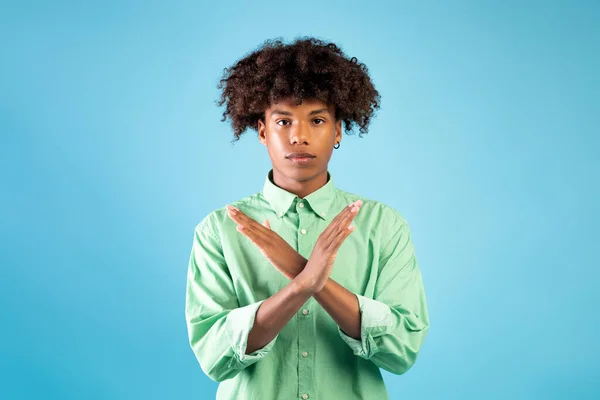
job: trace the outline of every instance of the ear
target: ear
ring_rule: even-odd
[[[258,122],[257,131],[258,129],[258,136],[260,143],[266,146],[266,128],[265,123],[261,120],[263,119],[259,119]]]
[[[335,125],[335,143],[341,142],[342,138],[342,120],[338,120]]]

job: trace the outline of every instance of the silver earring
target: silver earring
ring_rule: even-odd
[[[333,149],[338,149],[340,146],[340,142],[337,142],[336,145],[332,146],[335,148]]]

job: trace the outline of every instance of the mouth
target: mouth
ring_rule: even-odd
[[[313,161],[314,159],[314,157],[290,157],[289,160],[296,164],[307,164]]]
[[[296,164],[305,164],[309,163],[313,160],[315,159],[315,155],[314,155],[310,153],[292,153],[287,156],[289,160]]]

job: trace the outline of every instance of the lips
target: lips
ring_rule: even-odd
[[[292,153],[288,155],[287,158],[294,159],[298,159],[315,158],[315,155],[310,153]]]
[[[298,166],[308,165],[312,163],[316,156],[310,153],[292,153],[287,156],[287,157],[291,162]]]

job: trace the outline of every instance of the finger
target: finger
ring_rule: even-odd
[[[264,239],[269,235],[269,231],[265,225],[260,223],[252,218],[246,217],[242,223],[246,229],[259,238]]]
[[[342,236],[347,233],[348,230],[353,231],[354,227],[350,225],[360,210],[360,206],[355,206],[350,210],[351,211],[344,216],[337,225],[337,227],[334,232],[331,239],[333,242],[337,237]]]
[[[339,225],[343,220],[346,217],[350,215],[357,202],[352,202],[336,215],[329,225],[323,233],[323,236],[329,238],[335,231],[339,229]]]
[[[269,222],[267,218],[263,224],[263,227],[264,225],[267,229],[271,230],[270,222]]]
[[[349,226],[349,227],[345,229],[339,234],[335,237],[333,239],[331,244],[328,249],[328,250],[333,252],[337,252],[339,248],[346,238],[355,230],[355,226]]]
[[[246,217],[244,213],[243,213],[233,206],[227,205],[227,213],[230,218],[235,222],[239,224],[247,225],[247,220],[243,217]]]
[[[262,247],[269,242],[268,233],[264,231],[266,228],[262,225],[256,222],[248,225],[238,225],[239,229],[237,229],[246,233],[244,234],[248,237],[256,244],[260,247]]]
[[[322,243],[325,247],[329,247],[329,246],[336,236],[337,236],[345,229],[346,229],[360,208],[362,201],[358,200],[351,203],[340,212],[338,214],[331,222],[329,225],[321,235],[322,235],[324,243]]]
[[[235,207],[228,205],[228,213],[233,220],[237,223],[244,226],[247,229],[252,229],[258,232],[265,232],[260,228],[264,226],[262,225],[252,218],[248,216]]]
[[[236,229],[250,239],[254,243],[260,247],[264,246],[268,241],[261,232],[257,231],[254,227],[250,226],[246,226],[238,223]]]
[[[359,199],[358,201],[351,203],[349,207],[345,207],[343,211],[338,214],[338,218],[330,224],[331,230],[327,235],[328,241],[333,241],[336,237],[344,232],[348,227],[357,214],[360,209],[362,203]]]
[[[255,220],[246,215],[238,209],[232,206],[228,205],[227,207],[228,211],[228,215],[235,221],[238,226],[237,230],[243,233],[254,241],[268,240],[267,239],[268,230],[267,232],[266,227],[262,225]]]
[[[345,207],[336,215],[331,222],[332,223],[337,222],[342,218],[348,213],[349,213],[352,208],[354,207],[356,202],[351,202]]]
[[[341,224],[343,228],[347,228],[349,225],[354,219],[360,210],[362,204],[359,200],[356,204],[356,205],[351,208],[350,212],[346,214],[341,222]]]
[[[260,242],[255,234],[250,231],[252,230],[247,229],[242,225],[237,225],[236,229],[245,236],[256,245],[260,245]]]
[[[362,200],[357,200],[357,201],[350,203],[349,206],[345,207],[339,214],[339,218],[336,222],[341,224],[345,223],[351,219],[356,215],[362,204]]]
[[[361,203],[359,199],[351,209],[347,212],[346,212],[337,224],[330,237],[329,240],[332,246],[337,249],[345,239],[356,227],[350,225],[358,213],[362,202]]]

